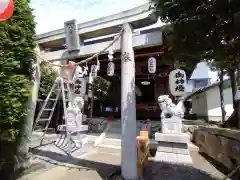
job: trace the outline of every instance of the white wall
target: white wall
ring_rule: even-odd
[[[193,96],[192,99],[192,112],[195,114],[199,117],[207,117],[208,115],[207,105],[207,101],[206,97],[205,92],[198,94]]]
[[[187,93],[191,93],[193,90],[193,80],[189,79],[187,82],[186,87],[186,91]]]
[[[207,100],[208,114],[210,120],[217,121],[215,120],[220,121],[221,119],[221,113],[220,100],[220,96],[219,87],[214,87],[206,92],[207,96]],[[228,117],[232,114],[233,110],[232,93],[231,87],[223,90],[224,99],[224,103],[226,112],[226,116]]]

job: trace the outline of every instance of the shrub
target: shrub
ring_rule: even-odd
[[[93,84],[93,89],[94,95],[94,99],[100,102],[101,105],[106,99],[108,90],[110,86],[110,82],[109,82],[105,79],[99,76],[98,76],[94,79]]]
[[[16,157],[21,139],[23,135],[24,119],[27,111],[26,104],[31,91],[30,88],[30,82],[32,78],[32,66],[35,61],[34,51],[35,43],[34,45],[35,24],[33,18],[32,11],[29,6],[29,0],[14,0],[15,10],[13,16],[8,20],[4,22],[0,22],[0,94],[0,169],[1,179],[8,180],[12,176],[16,162]]]
[[[50,91],[55,80],[57,76],[57,74],[55,70],[48,64],[46,62],[42,62],[41,65],[41,78],[39,92],[39,99],[45,99],[48,94]]]

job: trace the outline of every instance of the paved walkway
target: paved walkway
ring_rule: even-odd
[[[34,161],[42,164],[43,168],[36,170],[29,174],[23,176],[20,180],[80,180],[98,180],[105,179],[107,175],[113,172],[114,170],[119,168],[121,159],[120,154],[120,133],[119,122],[117,121],[111,123],[111,127],[107,133],[108,138],[102,143],[102,147],[93,147],[91,142],[85,149],[75,152],[72,157],[67,156],[58,148],[54,145],[50,144],[46,146],[38,147],[32,152],[36,158]],[[193,167],[187,167],[182,165],[151,161],[144,171],[146,176],[145,179],[150,180],[198,180],[223,179],[224,175],[195,151],[197,149],[193,148],[189,148],[193,163]],[[48,140],[52,140],[56,138],[56,135],[48,135]],[[39,142],[33,142],[32,147],[35,147]],[[89,136],[92,142],[95,140],[93,136]],[[138,132],[141,127],[137,127]],[[108,139],[109,138],[118,138],[116,139]]]
[[[73,158],[67,157],[70,159],[69,162],[62,161],[61,159],[52,159],[48,158],[45,162],[44,157],[41,162],[45,164],[45,168],[39,170],[31,173],[22,177],[21,180],[70,180],[68,179],[75,180],[99,180],[103,179],[110,173],[119,167],[120,163],[120,154],[119,150],[107,148],[95,148],[86,154],[78,158]],[[36,154],[43,157],[45,155],[49,156],[49,152],[43,151],[38,151]]]
[[[121,158],[120,157],[120,150],[111,148],[98,148],[91,149],[87,154],[81,156],[78,158],[71,158],[67,163],[64,159],[67,157],[64,155],[55,156],[47,151],[41,150],[37,152],[32,152],[39,157],[43,157],[41,163],[45,163],[45,168],[40,169],[22,177],[20,180],[80,180],[100,180],[105,179],[107,175],[119,168]],[[190,152],[194,163],[194,167],[188,167],[181,165],[173,164],[169,164],[161,162],[152,162],[151,160],[145,171],[146,176],[145,179],[150,180],[203,180],[207,180],[223,178],[224,176],[216,169],[196,152]],[[48,156],[48,160],[43,158]],[[49,157],[54,157],[52,159]]]

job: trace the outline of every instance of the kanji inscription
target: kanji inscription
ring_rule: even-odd
[[[74,93],[77,94],[81,94],[81,87],[82,81],[80,79],[76,79],[74,83]]]
[[[124,52],[122,56],[122,59],[124,63],[126,63],[132,61],[131,56],[130,58],[130,53]]]
[[[183,84],[185,83],[185,80],[182,78],[184,78],[184,74],[179,71],[175,74],[176,80],[175,82],[176,86],[175,91],[177,91],[184,92],[185,90],[185,88]]]

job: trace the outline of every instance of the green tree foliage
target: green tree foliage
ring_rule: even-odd
[[[215,61],[215,67],[223,72],[226,70],[233,76],[235,72],[238,66],[239,68],[240,42],[240,0],[152,0],[157,3],[157,12],[160,16],[162,21],[166,23],[170,23],[172,37],[170,42],[173,54],[182,54],[198,57],[202,57],[198,60],[206,59],[211,61],[209,62]],[[239,119],[239,129],[240,127],[240,102],[238,102],[238,108],[234,106],[235,111],[234,112],[237,116],[236,120]],[[237,78],[238,84],[240,86],[240,78]],[[233,88],[234,82],[232,86]]]
[[[182,38],[177,32],[174,25],[172,24],[165,24],[161,29],[161,30],[163,34],[163,39],[165,47],[164,50],[163,48],[164,54],[162,56],[164,60],[165,58],[167,62],[168,61],[171,59],[176,67],[185,67],[187,70],[192,71],[196,66],[200,59],[203,59],[202,55],[198,52],[191,50],[188,49],[182,46],[183,40],[180,38]]]
[[[45,62],[42,62],[41,65],[41,77],[39,93],[39,98],[41,99],[45,99],[50,91],[57,76],[57,74],[55,70],[50,65]]]
[[[108,90],[110,86],[110,83],[105,79],[99,76],[95,78],[93,82],[93,89],[94,95],[94,99],[98,101],[102,104],[105,100],[106,99]]]
[[[166,23],[171,23],[171,27],[174,35],[172,42],[172,46],[175,51],[181,52],[186,54],[189,56],[195,56],[208,59],[212,59],[221,62],[217,64],[226,68],[234,68],[239,61],[238,59],[240,52],[240,40],[239,42],[240,35],[237,31],[239,18],[238,12],[240,12],[240,1],[236,0],[217,0],[219,1],[211,0],[153,0],[158,3],[157,11],[160,16],[162,21]]]
[[[0,95],[0,169],[1,179],[8,180],[13,173],[16,161],[16,156],[22,135],[23,135],[24,117],[27,111],[26,106],[27,101],[30,94],[30,82],[32,78],[32,65],[35,61],[35,57],[33,51],[35,46],[34,41],[35,27],[34,18],[32,14],[32,11],[29,6],[29,0],[14,0],[15,10],[13,16],[8,20],[0,23]]]

